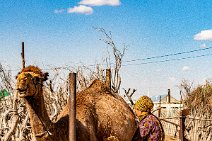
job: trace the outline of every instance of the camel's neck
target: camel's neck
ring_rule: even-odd
[[[36,94],[36,96],[28,98],[26,98],[26,106],[29,114],[31,126],[32,126],[32,132],[35,134],[33,135],[41,134],[47,131],[47,133],[51,124],[51,120],[49,118],[44,104],[44,100],[42,92],[42,87],[39,92],[39,93]]]

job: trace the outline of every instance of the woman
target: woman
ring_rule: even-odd
[[[134,108],[135,112],[139,120],[139,122],[138,129],[137,129],[132,141],[164,141],[165,135],[164,136],[164,131],[162,125],[160,121],[156,116],[151,113],[151,109],[152,109],[154,105],[152,101],[149,97],[145,96],[143,96],[137,100],[134,106]]]

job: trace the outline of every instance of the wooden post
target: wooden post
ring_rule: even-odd
[[[170,89],[168,89],[168,94],[167,99],[167,103],[170,103],[170,97],[171,96],[170,92],[171,94]]]
[[[182,110],[182,106],[183,100],[182,95],[182,91],[180,89],[180,110]]]
[[[186,117],[189,113],[188,109],[183,109],[185,110],[181,110],[180,115],[180,126],[179,137],[180,141],[189,141],[185,138],[184,134],[185,128],[185,119]]]
[[[107,89],[110,90],[111,90],[111,70],[110,69],[106,69],[106,80],[105,84]]]
[[[160,119],[161,113],[161,95],[160,97],[159,104],[158,116]]]
[[[70,82],[69,93],[70,107],[69,114],[69,141],[76,141],[76,73],[69,73],[69,84]]]
[[[22,42],[22,50],[21,54],[22,60],[22,68],[25,68],[25,61],[24,48],[24,42]]]

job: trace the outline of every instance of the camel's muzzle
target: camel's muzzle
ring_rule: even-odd
[[[24,96],[26,93],[27,89],[25,89],[17,88],[16,90],[18,91],[19,97],[24,97]]]

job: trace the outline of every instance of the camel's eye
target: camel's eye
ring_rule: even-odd
[[[27,81],[27,77],[23,77],[21,78],[19,77],[18,81],[25,83]]]
[[[32,75],[28,73],[26,73],[24,78],[29,79],[27,78],[32,79]]]

